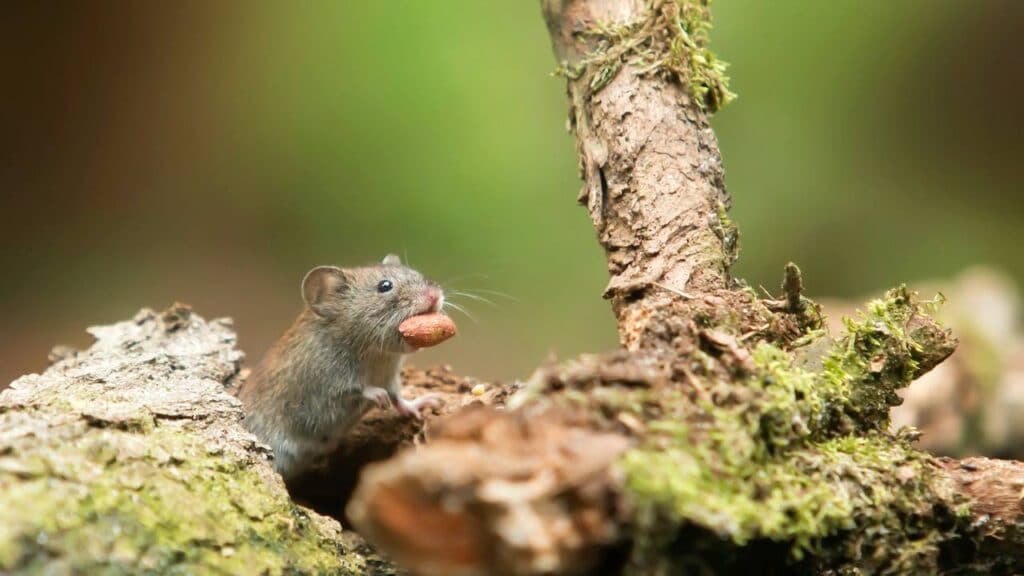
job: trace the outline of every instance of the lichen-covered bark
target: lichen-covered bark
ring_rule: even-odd
[[[88,351],[58,351],[53,365],[41,375],[22,376],[0,395],[0,572],[7,574],[297,574],[393,574],[396,570],[373,553],[354,535],[342,533],[337,522],[294,505],[281,480],[268,466],[266,451],[240,426],[241,406],[225,389],[237,373],[242,355],[235,347],[235,335],[226,320],[205,321],[179,305],[160,315],[144,309],[131,321],[89,329],[97,341]]]

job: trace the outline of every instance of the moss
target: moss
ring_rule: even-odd
[[[921,317],[925,309],[903,287],[868,305],[865,314],[846,323],[847,331],[825,357],[822,371],[814,372],[801,368],[794,354],[762,341],[752,351],[755,373],[736,384],[718,383],[717,399],[701,403],[702,412],[688,425],[670,421],[652,425],[641,446],[626,455],[620,465],[635,506],[640,533],[648,535],[693,524],[740,547],[758,539],[785,544],[793,562],[810,556],[831,566],[847,562],[885,572],[909,573],[934,569],[941,544],[952,538],[959,503],[943,479],[933,472],[927,456],[912,449],[907,437],[888,434],[888,408],[899,401],[894,391],[909,384],[922,370],[950,352],[949,334]],[[724,395],[721,388],[731,386],[743,389]],[[666,557],[641,551],[637,558]]]
[[[129,430],[85,428],[81,436],[57,435],[38,451],[46,471],[13,473],[0,471],[0,506],[4,519],[0,533],[0,572],[32,574],[45,568],[61,567],[73,573],[139,574],[250,573],[283,574],[365,574],[359,555],[349,556],[312,524],[316,520],[294,505],[283,490],[270,487],[251,466],[221,454],[208,454],[200,438],[157,427],[147,439],[145,446],[159,446],[156,451],[142,448],[137,434]]]
[[[714,113],[736,97],[728,88],[727,64],[717,58],[709,48],[711,23],[710,0],[649,0],[642,18],[631,23],[615,25],[596,23],[577,33],[592,48],[589,54],[576,63],[564,63],[557,72],[572,79],[586,78],[590,93],[596,93],[609,83],[624,65],[630,65],[644,73],[669,75],[687,86],[696,103],[703,109]]]
[[[666,31],[671,39],[671,50],[664,66],[673,72],[688,85],[694,98],[706,109],[715,112],[733,100],[736,96],[728,88],[728,78],[725,73],[729,64],[720,60],[709,50],[711,25],[710,0],[678,0],[660,2],[667,25]],[[660,3],[654,1],[655,7]]]
[[[741,547],[761,538],[787,544],[793,561],[811,555],[836,561],[872,558],[885,568],[924,568],[936,560],[939,545],[951,535],[952,515],[940,525],[933,525],[933,504],[937,498],[953,500],[929,466],[926,457],[910,449],[906,441],[877,434],[861,437],[846,436],[814,443],[776,458],[722,459],[714,445],[698,441],[691,435],[682,432],[672,450],[639,448],[626,455],[620,463],[637,512],[636,517],[642,534],[670,533],[685,524],[694,524]],[[665,556],[661,554],[641,553],[641,557]],[[855,527],[868,527],[853,534]],[[907,550],[916,551],[908,559]]]
[[[869,304],[863,314],[846,322],[847,332],[822,351],[817,362],[806,361],[812,350],[760,341],[745,341],[751,364],[744,377],[737,378],[718,368],[694,369],[695,364],[730,362],[727,352],[715,357],[696,349],[677,362],[691,367],[686,379],[642,383],[608,378],[606,369],[587,381],[575,365],[576,378],[555,379],[568,406],[582,389],[599,426],[620,427],[620,423],[646,422],[642,430],[627,427],[638,443],[618,461],[634,523],[631,571],[636,574],[669,574],[683,572],[694,562],[708,565],[711,548],[730,550],[721,558],[736,559],[736,547],[745,547],[744,558],[756,544],[782,551],[778,560],[789,567],[854,567],[881,573],[928,573],[934,571],[941,549],[962,525],[962,507],[944,477],[936,474],[928,456],[910,447],[911,434],[889,434],[887,410],[899,400],[895,393],[951,351],[952,337],[925,316],[931,304],[918,302],[902,287]],[[706,328],[735,335],[743,323],[723,314],[706,318]],[[801,298],[800,304],[812,309],[816,305]],[[804,335],[822,337],[818,330]]]
[[[857,319],[845,319],[846,333],[834,350],[825,360],[822,382],[830,386],[839,387],[849,399],[848,408],[861,428],[883,430],[889,425],[888,411],[901,402],[895,391],[908,385],[922,373],[950,355],[955,347],[955,341],[949,333],[934,323],[926,321],[926,312],[940,303],[941,299],[923,304],[916,302],[905,286],[889,292],[884,298],[870,302],[865,312]]]

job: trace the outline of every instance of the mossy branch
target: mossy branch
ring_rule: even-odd
[[[911,447],[912,433],[888,434],[888,411],[897,391],[951,352],[955,341],[904,288],[868,305],[863,315],[848,322],[848,332],[830,344],[816,370],[806,367],[804,349],[783,348],[764,339],[750,346],[750,364],[739,374],[734,356],[744,349],[721,344],[747,333],[743,325],[720,324],[715,342],[683,355],[669,353],[600,355],[541,370],[530,382],[510,415],[457,414],[430,445],[371,469],[356,499],[356,523],[387,549],[428,574],[445,574],[461,561],[473,566],[471,574],[533,574],[546,562],[556,574],[585,571],[617,554],[627,574],[678,573],[698,564],[718,571],[770,566],[789,569],[860,567],[899,573],[939,570],[944,551],[975,539],[969,506],[934,460]],[[444,517],[446,525],[466,526],[457,550],[428,550],[410,545],[423,526],[417,518]],[[523,543],[515,536],[530,525],[545,536]],[[497,565],[511,557],[532,568],[506,572]],[[578,442],[567,454],[554,438],[572,437]],[[524,425],[529,432],[496,432]],[[486,464],[465,455],[486,455]]]
[[[639,74],[661,74],[685,85],[701,108],[714,113],[737,97],[728,87],[727,63],[722,61],[710,50],[711,0],[648,0],[647,6],[637,19],[623,22],[594,21],[572,32],[590,50],[583,57],[561,63],[556,73],[572,80],[584,78],[591,95],[602,90],[623,66],[629,65]]]
[[[895,393],[951,354],[956,340],[930,317],[928,304],[901,287],[872,303],[834,340],[826,336],[819,307],[803,296],[803,279],[796,265],[786,266],[781,299],[761,299],[728,273],[737,249],[717,148],[705,112],[728,99],[717,60],[707,57],[708,3],[696,1],[543,0],[545,18],[567,82],[584,186],[581,195],[606,251],[611,279],[606,293],[617,315],[624,350],[539,369],[505,412],[477,411],[453,415],[430,444],[369,468],[350,508],[358,526],[373,540],[423,574],[647,574],[776,572],[909,574],[994,568],[1005,561],[991,541],[1021,535],[1009,523],[1019,517],[1019,503],[979,500],[1004,491],[964,489],[970,482],[912,446],[914,431],[889,432],[888,410],[900,400]],[[452,543],[423,540],[427,526],[458,534]],[[986,523],[988,504],[1001,508],[1000,522]]]

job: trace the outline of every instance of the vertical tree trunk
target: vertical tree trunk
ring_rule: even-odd
[[[673,26],[662,26],[667,19],[680,18],[676,2],[592,1],[546,0],[543,9],[556,53],[569,77],[570,122],[576,136],[580,170],[584,183],[578,200],[586,206],[607,256],[610,281],[604,296],[611,298],[625,348],[635,351],[644,345],[649,323],[661,321],[657,311],[676,294],[706,294],[730,287],[729,267],[736,256],[736,233],[725,215],[731,201],[724,183],[722,162],[715,136],[708,123],[706,100],[698,98],[685,77],[681,83],[676,70],[663,60],[672,58]],[[702,8],[696,18],[706,18]]]

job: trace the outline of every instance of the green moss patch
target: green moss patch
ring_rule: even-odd
[[[727,64],[716,57],[709,47],[711,23],[710,0],[649,0],[642,19],[624,24],[595,23],[577,33],[590,49],[589,55],[574,63],[564,63],[557,72],[572,79],[586,78],[590,93],[596,93],[606,86],[624,65],[629,65],[645,73],[669,75],[688,87],[698,106],[713,113],[736,97],[728,88]]]
[[[268,486],[252,466],[223,454],[209,454],[200,437],[158,427],[143,440],[133,431],[93,428],[74,423],[33,447],[36,459],[18,453],[18,460],[36,462],[36,468],[4,468],[5,457],[0,456],[0,573],[29,574],[60,568],[57,572],[119,574],[364,574],[364,565],[346,566],[344,551],[311,523],[317,521],[292,503],[283,489]]]
[[[890,573],[929,573],[935,569],[942,545],[954,538],[966,509],[926,455],[911,448],[912,431],[889,434],[888,409],[900,401],[895,392],[952,352],[954,339],[926,315],[933,303],[920,303],[903,287],[869,304],[861,315],[846,322],[846,333],[833,341],[811,327],[784,348],[757,337],[743,340],[744,325],[722,316],[718,325],[697,326],[698,333],[715,330],[717,342],[727,342],[718,355],[698,348],[675,359],[634,360],[634,370],[607,361],[592,363],[604,369],[588,378],[578,362],[549,381],[570,407],[586,403],[597,424],[630,433],[638,444],[618,462],[634,527],[631,562],[634,574],[678,573],[708,560],[710,547],[735,550],[733,556],[747,554],[754,543],[781,551],[781,562],[791,567],[852,567]],[[721,369],[744,356],[744,374]],[[683,542],[676,535],[690,534]]]

